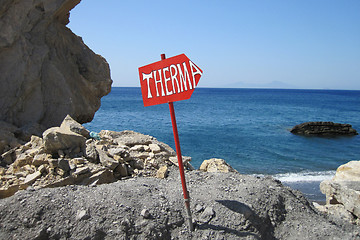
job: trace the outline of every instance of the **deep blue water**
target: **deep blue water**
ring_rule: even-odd
[[[330,90],[247,89],[232,89],[196,88],[190,100],[174,102],[182,153],[185,156],[191,156],[194,167],[198,167],[203,160],[215,157],[224,159],[242,174],[271,174],[287,182],[314,180],[319,181],[332,175],[338,166],[352,160],[360,160],[360,136],[331,138],[317,137],[306,137],[294,135],[289,132],[292,127],[303,122],[312,121],[330,121],[350,124],[360,132],[360,91]],[[175,149],[168,105],[164,104],[144,108],[140,88],[118,88],[114,87],[110,94],[102,99],[102,105],[92,122],[85,125],[90,131],[99,131],[103,129],[118,131],[127,130],[132,130],[151,135],[168,144]]]

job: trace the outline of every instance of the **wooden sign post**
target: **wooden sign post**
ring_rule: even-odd
[[[179,138],[173,102],[183,100],[189,99],[198,83],[203,71],[187,58],[185,54],[178,55],[174,57],[166,59],[165,54],[161,54],[161,61],[150,64],[139,68],[140,81],[144,106],[150,106],[164,103],[168,103],[170,112],[171,119],[178,162],[186,210],[188,217],[189,227],[192,232],[193,230],[193,226],[190,208],[190,197],[187,189]]]

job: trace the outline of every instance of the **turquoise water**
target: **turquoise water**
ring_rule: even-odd
[[[324,90],[252,89],[230,89],[196,88],[190,100],[174,102],[182,153],[185,156],[191,156],[194,167],[198,167],[203,160],[215,157],[224,159],[240,173],[262,175],[272,175],[281,180],[288,183],[315,182],[331,177],[338,166],[352,160],[360,160],[360,136],[331,138],[319,137],[304,137],[291,134],[289,130],[295,125],[309,121],[329,121],[352,124],[355,129],[360,130],[360,91]],[[102,99],[102,105],[92,122],[85,125],[89,130],[98,131],[105,129],[117,131],[132,130],[151,135],[168,144],[175,149],[168,105],[164,104],[155,106],[143,107],[141,92],[140,88],[113,88],[111,93]]]

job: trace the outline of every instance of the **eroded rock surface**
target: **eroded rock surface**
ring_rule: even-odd
[[[78,4],[81,0],[36,0],[32,1],[0,0],[0,119],[19,128],[25,127],[32,134],[53,126],[58,126],[68,113],[77,121],[81,123],[92,121],[95,112],[99,109],[101,97],[109,93],[111,89],[111,80],[109,67],[105,59],[91,51],[83,42],[81,38],[75,35],[66,25],[69,21],[69,11]],[[8,133],[0,133],[11,139]],[[0,143],[0,153],[3,147]]]

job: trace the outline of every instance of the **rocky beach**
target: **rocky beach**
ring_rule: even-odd
[[[176,168],[172,168],[168,178],[164,179],[137,177],[97,186],[70,186],[35,190],[31,188],[20,192],[11,197],[1,200],[0,204],[1,214],[1,228],[0,235],[2,239],[164,239],[360,239],[359,227],[342,220],[321,214],[298,192],[285,187],[278,182],[268,178],[260,179],[236,173],[205,173],[198,171],[187,172],[195,228],[194,232],[189,231],[186,222],[179,177]]]
[[[154,137],[131,131],[116,132],[105,130],[98,134],[90,133],[82,126],[67,115],[60,127],[54,127],[45,131],[42,138],[33,136],[29,142],[16,148],[8,158],[8,152],[2,154],[1,196],[0,205],[1,219],[0,238],[6,239],[197,239],[360,239],[360,228],[358,224],[358,188],[351,191],[343,188],[342,193],[337,192],[330,187],[324,188],[329,198],[328,205],[324,206],[313,205],[300,192],[284,186],[278,181],[270,177],[263,178],[239,174],[222,159],[211,159],[204,161],[199,170],[195,170],[190,163],[191,158],[184,156],[184,165],[187,169],[186,174],[191,200],[191,206],[195,231],[190,231],[187,223],[175,153],[167,144],[157,141]],[[349,171],[341,171],[342,180],[348,180],[344,175],[358,174],[356,167]],[[354,196],[349,200],[348,195]]]
[[[0,133],[0,239],[231,239],[360,239],[359,180],[359,161],[353,161],[339,167],[334,179],[321,183],[321,190],[326,196],[326,206],[310,202],[301,193],[286,186],[269,176],[257,177],[238,173],[224,159],[212,158],[204,161],[198,170],[191,165],[191,157],[183,157],[191,203],[194,230],[190,232],[184,205],[176,153],[169,145],[152,136],[129,130],[120,131],[104,130],[92,133],[81,124],[92,121],[96,111],[100,108],[101,98],[110,92],[112,83],[109,66],[105,59],[88,48],[81,39],[67,28],[70,12],[81,0],[42,0],[30,1],[0,0]],[[340,132],[345,128],[354,134],[349,125],[341,125]]]

